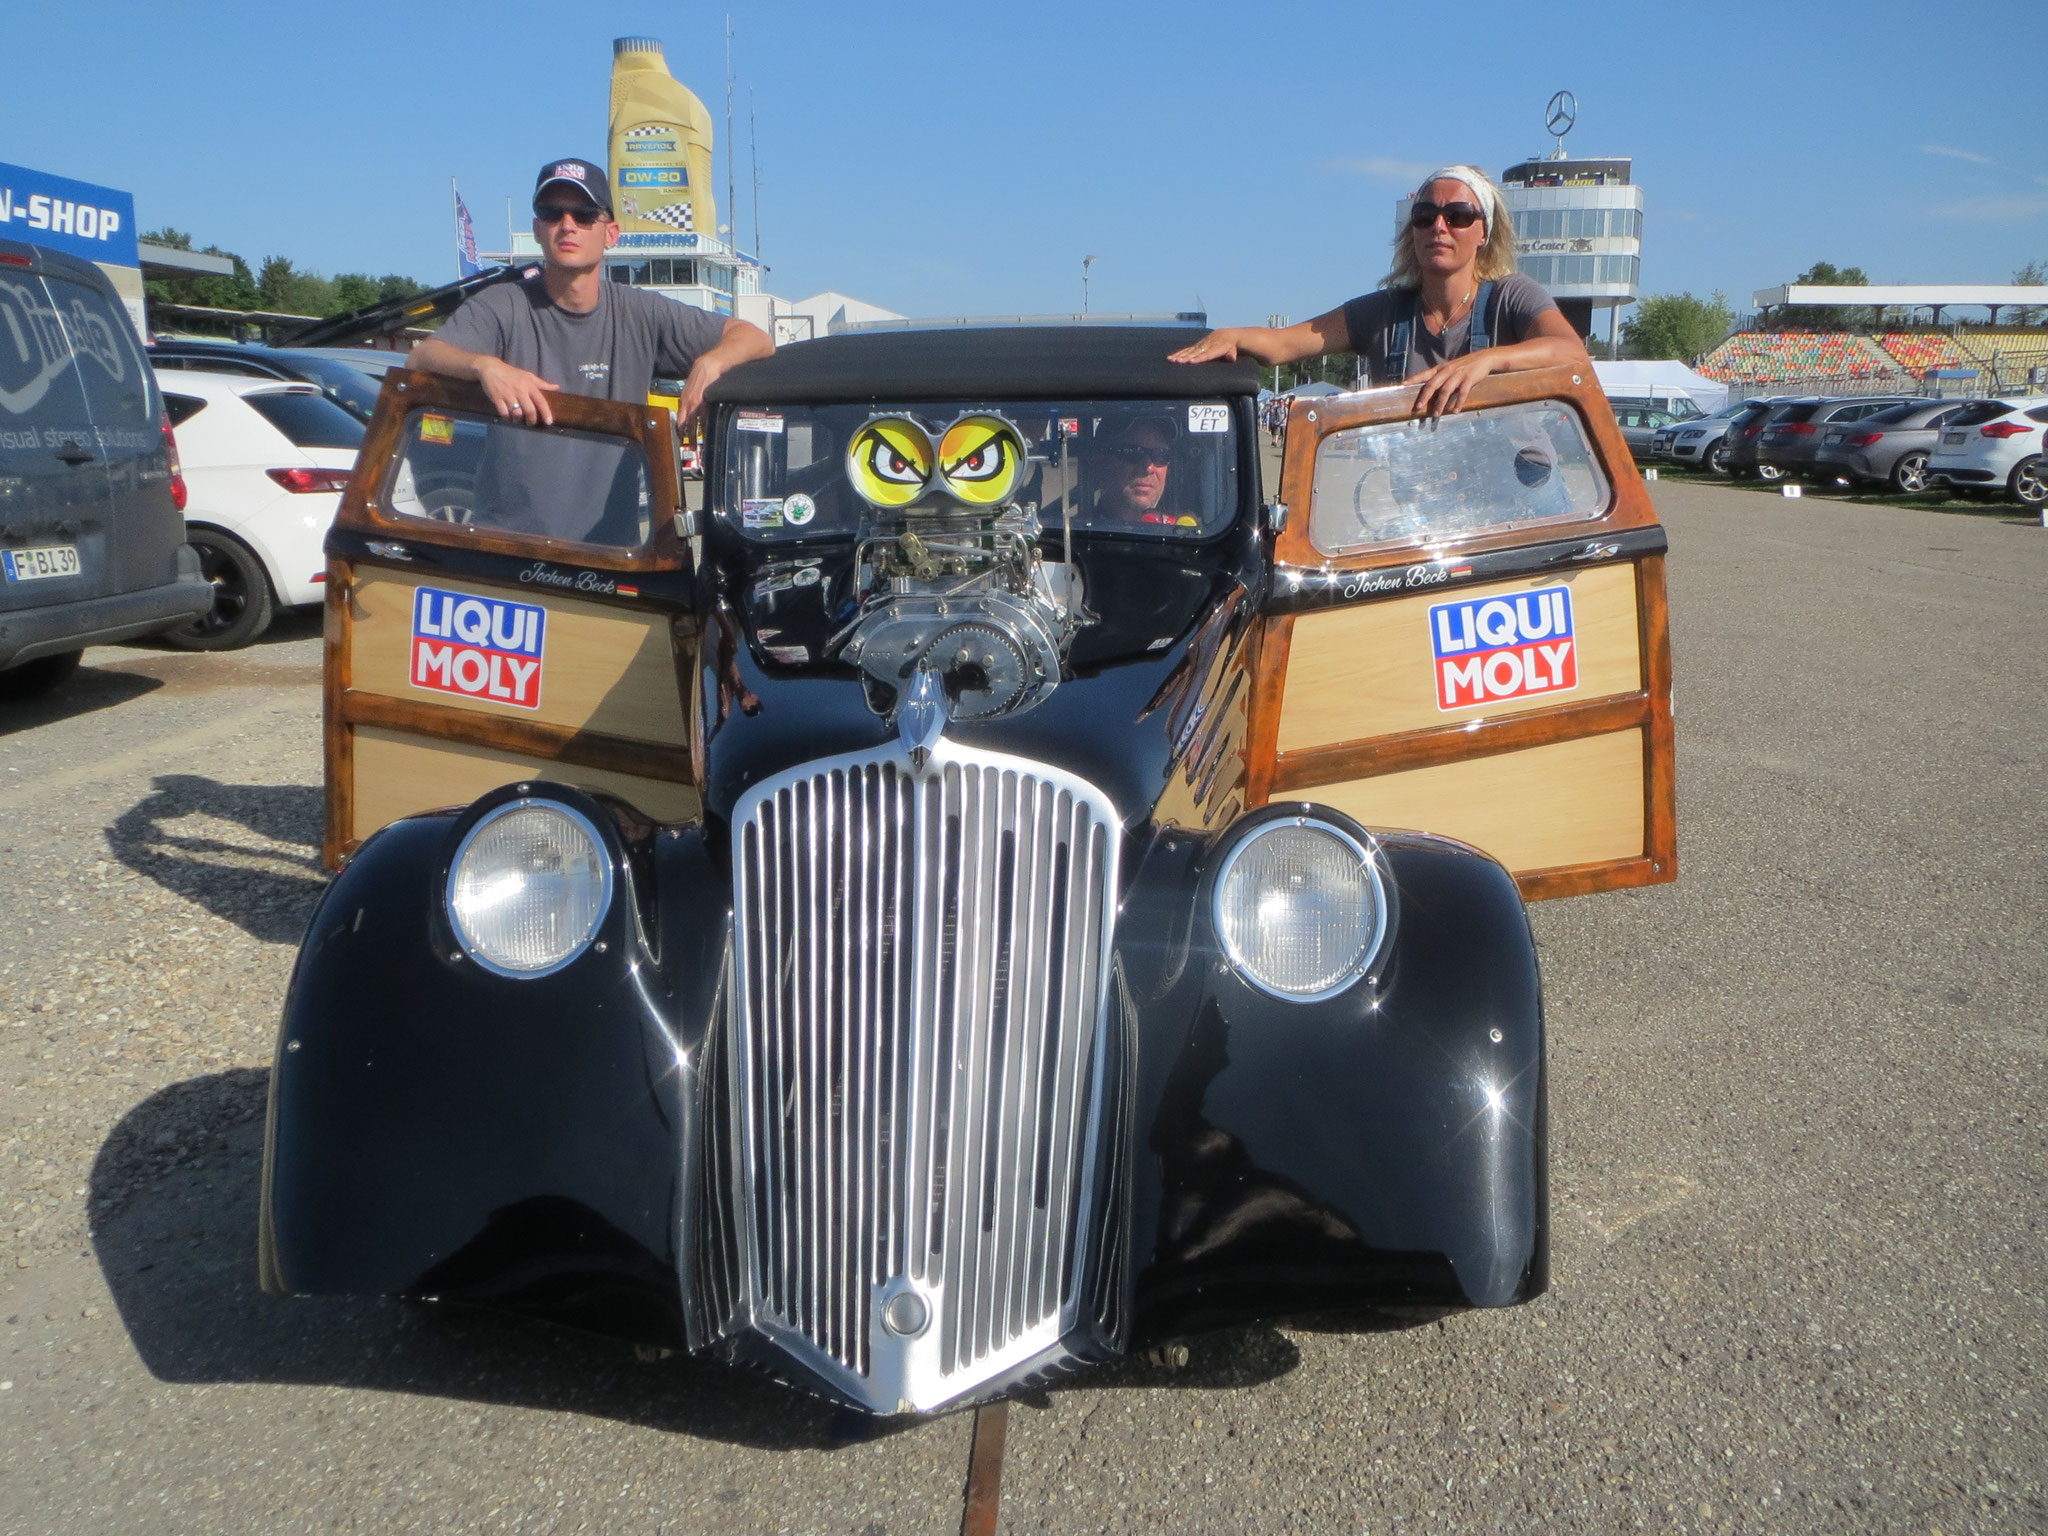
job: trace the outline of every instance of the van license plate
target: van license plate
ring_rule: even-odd
[[[81,572],[80,558],[76,546],[62,545],[0,551],[0,563],[4,563],[5,575],[10,582],[18,582],[75,576]]]

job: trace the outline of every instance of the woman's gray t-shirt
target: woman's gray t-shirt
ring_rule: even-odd
[[[1373,386],[1394,384],[1437,364],[1465,354],[1470,343],[1470,313],[1435,336],[1416,318],[1411,325],[1406,374],[1395,373],[1400,361],[1390,356],[1393,333],[1399,322],[1414,315],[1417,290],[1384,288],[1346,302],[1342,307],[1351,350],[1367,360]],[[1536,316],[1557,306],[1542,286],[1519,272],[1496,281],[1489,303],[1488,330],[1494,346],[1514,345],[1529,338]]]

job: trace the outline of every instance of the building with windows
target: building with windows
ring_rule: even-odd
[[[1522,271],[1545,287],[1582,336],[1597,334],[1597,311],[1605,310],[1607,336],[1613,341],[1619,308],[1637,301],[1645,199],[1641,187],[1631,180],[1631,159],[1563,159],[1561,149],[1557,156],[1526,161],[1510,167],[1501,177],[1502,194],[1515,225],[1517,258]]]

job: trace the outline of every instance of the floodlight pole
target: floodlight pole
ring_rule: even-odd
[[[1083,264],[1083,316],[1089,314],[1089,289],[1090,269],[1098,257],[1091,254],[1084,257]]]

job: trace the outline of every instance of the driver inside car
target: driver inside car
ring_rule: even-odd
[[[1116,427],[1105,420],[1083,453],[1083,464],[1093,491],[1090,508],[1098,524],[1193,525],[1198,519],[1178,516],[1166,510],[1173,462],[1174,423],[1164,416],[1141,416]]]

